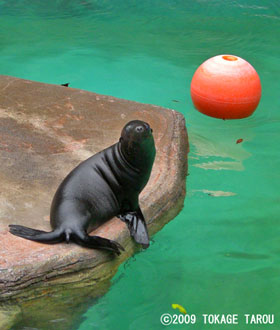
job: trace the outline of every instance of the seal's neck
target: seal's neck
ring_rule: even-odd
[[[128,145],[121,140],[118,144],[120,152],[124,159],[133,167],[140,171],[150,172],[152,168],[155,157],[156,152],[154,143],[154,139],[148,139],[140,144],[132,142]]]

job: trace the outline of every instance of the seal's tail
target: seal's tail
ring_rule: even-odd
[[[17,225],[9,225],[9,230],[11,234],[30,240],[38,242],[51,244],[60,242],[64,240],[65,239],[65,235],[59,230],[55,230],[51,232],[47,232],[39,230],[37,230],[23,226]]]
[[[76,243],[84,247],[95,249],[101,249],[110,251],[119,255],[121,250],[125,249],[118,243],[114,241],[104,238],[97,236],[89,236],[86,232],[77,229],[74,231],[70,229],[63,230],[57,229],[51,232],[47,232],[26,227],[18,225],[9,225],[9,229],[11,234],[30,240],[38,242],[50,244],[57,243],[64,241],[69,242],[71,237]]]
[[[115,253],[120,256],[121,250],[124,251],[124,248],[118,242],[104,238],[97,236],[89,236],[85,231],[79,230],[81,231],[75,230],[75,232],[72,232],[73,239],[74,239],[76,243],[84,247],[95,249],[98,249],[107,250]]]

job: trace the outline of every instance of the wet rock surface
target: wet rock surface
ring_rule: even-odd
[[[150,124],[154,132],[157,154],[150,180],[140,196],[140,204],[152,235],[178,214],[184,203],[187,167],[188,139],[183,116],[175,111],[156,106],[138,103],[75,89],[29,81],[0,75],[0,180],[1,184],[0,197],[0,300],[5,307],[8,301],[15,304],[7,310],[3,307],[1,315],[11,315],[14,320],[21,309],[40,309],[42,295],[48,300],[54,294],[58,297],[57,304],[64,302],[66,293],[76,288],[87,288],[80,291],[80,297],[95,297],[99,296],[117,270],[118,266],[139,248],[131,239],[125,224],[115,217],[97,230],[93,234],[116,240],[124,246],[126,251],[119,257],[115,257],[105,252],[82,248],[74,244],[45,245],[16,237],[8,233],[8,224],[19,224],[38,229],[50,231],[49,210],[53,195],[63,178],[82,161],[99,151],[117,142],[122,128],[129,121],[135,119],[144,120]]]

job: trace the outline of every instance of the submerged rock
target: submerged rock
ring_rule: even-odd
[[[42,296],[51,301],[51,311],[54,325],[64,318],[60,315],[55,315],[66,300],[65,295],[69,297],[77,291],[80,298],[85,300],[100,296],[121,263],[133,254],[138,247],[131,239],[125,224],[118,219],[114,218],[96,230],[95,234],[118,241],[126,248],[120,257],[114,257],[106,252],[82,248],[74,244],[64,244],[46,245],[15,237],[8,232],[8,224],[19,224],[38,229],[50,231],[49,210],[52,198],[60,182],[79,163],[97,152],[118,141],[122,127],[130,120],[139,119],[148,122],[153,128],[157,152],[155,164],[148,184],[140,196],[140,204],[148,224],[151,236],[178,214],[184,203],[187,165],[188,141],[184,117],[176,111],[156,106],[138,103],[76,89],[24,80],[0,75],[0,180],[1,184],[0,199],[0,302],[5,305],[7,301],[20,307],[13,307],[13,317],[22,310],[22,317],[27,319],[26,310],[37,310],[37,318],[42,322],[43,315],[47,314],[46,309],[42,312]],[[60,310],[71,313],[65,305]],[[2,315],[11,315],[2,308]]]

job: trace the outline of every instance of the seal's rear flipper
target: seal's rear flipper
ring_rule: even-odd
[[[118,242],[104,238],[97,236],[90,236],[85,232],[80,231],[80,232],[76,231],[72,233],[74,239],[76,243],[84,247],[95,249],[101,249],[110,251],[115,253],[120,256],[120,250],[124,251],[124,248]]]
[[[123,221],[127,223],[128,229],[130,230],[130,234],[134,239],[137,243],[141,244],[143,248],[148,248],[149,246],[149,236],[145,220],[140,208],[139,208],[134,212],[130,212],[123,215],[119,215],[118,217]]]
[[[47,232],[39,230],[37,230],[23,226],[17,225],[9,225],[9,230],[11,234],[30,240],[38,242],[51,244],[60,242],[64,240],[64,235],[61,231],[55,230],[51,232]]]

